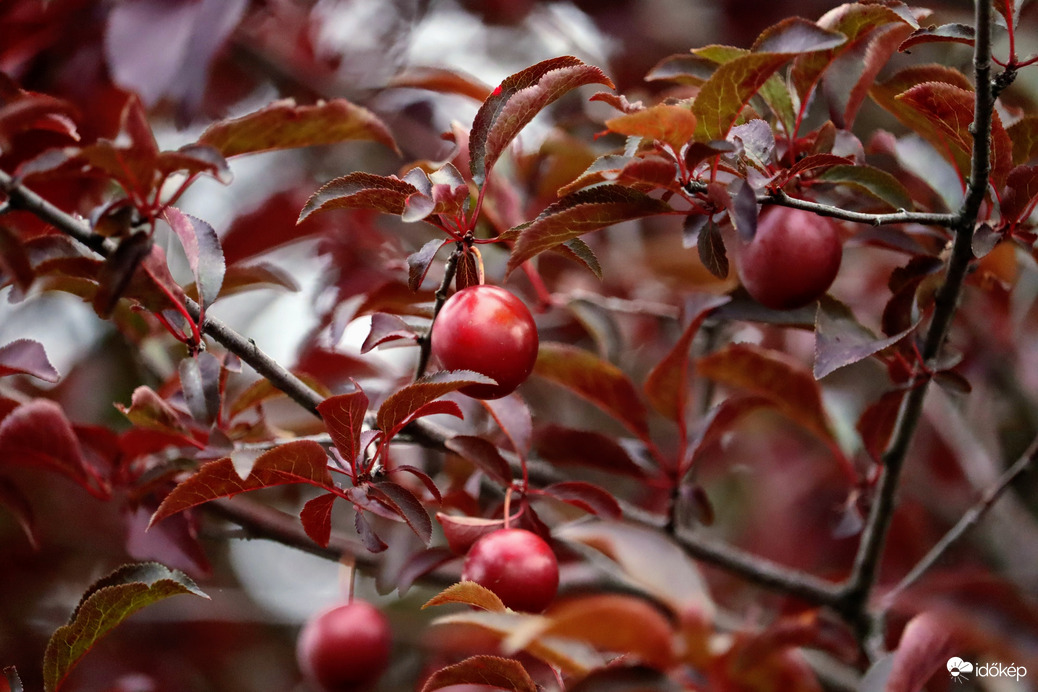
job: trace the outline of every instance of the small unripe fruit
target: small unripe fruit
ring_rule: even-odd
[[[356,600],[322,611],[307,622],[301,631],[297,643],[297,658],[300,668],[306,677],[325,692],[361,692],[371,688],[387,667],[391,650],[392,638],[388,620],[377,608],[367,602]]]
[[[478,583],[496,594],[508,608],[518,611],[540,613],[553,601],[558,589],[559,575],[557,560],[549,545],[537,535],[524,529],[501,529],[483,537],[473,544],[469,551],[463,568],[462,579]]]
[[[497,385],[478,384],[462,388],[460,392],[479,399],[497,399],[509,394],[531,375],[537,356],[538,340],[536,326],[528,308],[517,298],[505,289],[490,285],[474,285],[460,290],[445,302],[435,320],[431,334],[433,354],[445,370],[471,370],[494,379]]]
[[[805,211],[784,207],[773,207],[761,215],[754,239],[743,249],[739,258],[739,272],[743,285],[751,296],[764,306],[778,310],[787,310],[805,306],[823,296],[835,279],[842,260],[842,246],[836,224],[830,219]]]

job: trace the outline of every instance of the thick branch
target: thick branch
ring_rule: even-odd
[[[976,34],[974,60],[976,91],[973,134],[972,170],[965,200],[952,225],[955,236],[944,282],[936,294],[933,315],[924,340],[922,355],[927,365],[937,357],[949,331],[973,254],[972,249],[973,232],[987,188],[990,169],[990,144],[993,103],[990,78],[991,24],[991,7],[989,2],[978,0],[976,4]],[[861,540],[848,587],[847,600],[842,604],[845,615],[858,620],[859,628],[867,628],[864,613],[869,595],[876,580],[887,535],[892,520],[901,471],[922,412],[928,383],[924,373],[904,401],[890,445],[883,457],[883,470],[872,507]]]

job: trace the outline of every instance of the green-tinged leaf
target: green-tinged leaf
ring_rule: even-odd
[[[331,516],[335,500],[339,497],[333,493],[325,493],[307,501],[300,513],[300,519],[305,532],[316,544],[326,548],[330,540],[331,530]]]
[[[195,285],[203,311],[211,305],[220,294],[226,271],[223,251],[218,237],[212,226],[202,220],[184,213],[174,207],[167,207],[162,215],[181,242],[190,268],[195,280]]]
[[[693,111],[697,118],[696,140],[702,142],[724,139],[748,102],[765,84],[780,67],[800,54],[828,50],[843,43],[846,39],[842,34],[825,30],[813,23],[794,16],[783,21],[763,32],[755,44],[752,51],[723,63],[700,88],[693,105]]]
[[[377,427],[389,436],[393,436],[425,405],[451,392],[472,384],[495,384],[491,378],[471,371],[442,371],[425,376],[393,393],[380,406],[377,415]]]
[[[477,607],[490,612],[505,612],[506,607],[496,594],[480,584],[470,581],[463,581],[452,585],[427,601],[421,608],[424,609],[435,606],[450,604],[463,604]]]
[[[548,485],[539,492],[561,501],[572,505],[597,516],[613,519],[619,519],[622,515],[622,509],[612,494],[598,486],[582,481],[565,481]]]
[[[323,400],[317,407],[336,448],[347,463],[352,463],[360,454],[360,439],[365,415],[370,401],[364,392],[359,390],[355,392],[329,397]]]
[[[951,23],[938,26],[921,27],[912,32],[898,47],[898,51],[905,51],[919,44],[935,42],[953,42],[973,46],[975,41],[975,30],[973,26],[957,23]]]
[[[206,426],[211,426],[219,416],[222,402],[221,391],[222,366],[218,358],[205,350],[193,356],[189,356],[181,360],[178,370],[182,393],[190,413],[195,421]]]
[[[571,598],[556,606],[544,617],[516,630],[505,642],[506,647],[519,651],[539,637],[556,637],[585,643],[600,651],[630,656],[660,670],[669,669],[674,662],[675,654],[674,645],[675,633],[669,620],[660,610],[642,598],[623,594],[598,594]]]
[[[87,460],[78,437],[60,405],[47,399],[33,399],[15,408],[0,421],[0,460],[6,464],[44,468],[67,476],[96,497],[107,499],[110,489]]]
[[[847,3],[834,8],[819,19],[818,26],[840,33],[847,40],[830,50],[799,56],[794,63],[790,75],[800,103],[807,104],[813,92],[820,84],[829,104],[830,116],[838,127],[849,128],[859,107],[878,73],[903,40],[916,28],[914,21],[884,4]]]
[[[828,168],[815,178],[819,181],[851,186],[870,195],[888,206],[893,210],[913,211],[914,206],[909,193],[902,183],[891,174],[881,169],[866,165],[836,165]]]
[[[820,388],[812,373],[786,354],[747,343],[735,343],[700,359],[697,364],[699,374],[726,385],[740,388],[769,400],[776,409],[825,441],[837,452],[836,443],[822,401]]]
[[[597,257],[594,252],[584,241],[579,238],[573,238],[556,247],[556,251],[578,262],[584,266],[590,271],[600,280],[603,278],[603,271]]]
[[[890,337],[879,339],[872,332],[857,321],[849,308],[844,304],[832,299],[825,298],[819,302],[815,327],[816,334],[814,372],[815,379],[821,379],[842,367],[858,362],[895,344],[915,329],[917,323],[912,325],[907,329]]]
[[[792,132],[795,125],[796,117],[794,106],[788,85],[778,74],[774,74],[765,81],[758,91],[758,95],[762,98],[782,125],[786,132]],[[698,61],[704,61],[712,65],[717,65],[726,63],[750,53],[749,50],[715,44],[694,50],[694,58]],[[696,69],[697,74],[703,71],[702,67],[695,68],[693,64],[687,67]],[[715,68],[711,67],[706,76],[712,74]],[[686,80],[678,79],[685,84]],[[674,70],[675,65],[669,69]],[[678,65],[685,63],[681,61]]]
[[[367,492],[369,497],[376,500],[402,519],[427,546],[430,542],[432,531],[431,518],[417,497],[409,490],[399,484],[387,481],[367,485]]]
[[[329,489],[333,484],[328,467],[328,457],[323,447],[313,440],[295,440],[278,446],[262,454],[256,459],[248,476],[244,480],[239,476],[230,457],[203,464],[194,474],[175,487],[159,506],[149,522],[149,527],[171,515],[221,497],[229,497],[244,492],[279,485],[298,483],[306,483]]]
[[[662,189],[677,192],[680,187],[680,182],[677,178],[678,170],[674,160],[657,156],[648,156],[632,158],[612,155],[600,157],[589,169],[571,182],[558,190],[558,196],[564,197],[583,188],[605,182],[612,183],[644,192]]]
[[[650,141],[659,141],[669,145],[676,152],[680,152],[681,148],[692,138],[696,127],[696,117],[687,105],[659,104],[648,108],[607,120],[605,125],[612,131],[621,135],[641,137]]]
[[[588,351],[566,344],[542,341],[533,373],[564,387],[595,404],[618,421],[643,440],[648,439],[649,435],[646,411],[631,380],[619,368]]]
[[[512,271],[525,261],[543,252],[584,234],[624,221],[672,211],[670,206],[664,202],[632,189],[614,184],[607,184],[579,191],[569,195],[548,206],[534,221],[523,228],[514,247],[508,265],[508,271]]]
[[[69,624],[58,628],[50,638],[44,655],[43,674],[45,692],[54,692],[60,688],[70,672],[85,654],[111,630],[140,609],[174,595],[190,593],[205,598],[209,598],[185,574],[156,563],[144,563],[124,566],[94,584],[87,592],[73,614]]]
[[[475,117],[469,139],[470,165],[472,176],[477,185],[482,185],[497,159],[516,135],[543,108],[572,89],[585,84],[598,83],[612,88],[613,84],[598,68],[587,65],[575,57],[565,56],[541,62],[506,78],[486,99]]]
[[[670,420],[683,426],[689,389],[688,377],[689,363],[689,351],[693,340],[701,325],[713,309],[730,301],[730,297],[705,294],[696,294],[691,300],[685,312],[689,322],[674,345],[647,376],[644,387],[647,398],[656,410]]]
[[[310,106],[300,106],[290,99],[275,102],[258,111],[239,118],[214,123],[200,136],[199,143],[213,147],[226,157],[273,150],[334,144],[350,140],[365,140],[376,141],[399,153],[399,149],[385,124],[373,112],[342,99],[335,99]]]
[[[428,692],[458,685],[475,684],[516,692],[537,692],[538,687],[520,662],[510,659],[486,655],[477,655],[466,659],[458,663],[442,668],[431,675],[421,688],[421,692]]]
[[[1006,130],[1013,144],[1013,161],[1016,166],[1029,163],[1038,156],[1038,116],[1025,116]]]
[[[471,462],[478,468],[503,487],[509,487],[512,481],[512,474],[511,469],[499,450],[494,444],[482,438],[473,436],[458,435],[450,438],[446,443],[446,447],[463,458]]]
[[[659,61],[647,74],[645,78],[646,81],[673,81],[688,86],[698,86],[705,82],[712,75],[716,68],[716,61],[700,55],[694,50],[695,54],[682,53],[669,56]]]
[[[383,176],[362,172],[356,172],[332,180],[323,186],[309,198],[300,213],[298,222],[301,222],[315,212],[333,209],[369,209],[397,215],[404,213],[407,198],[419,191],[413,185],[394,176]]]
[[[60,380],[60,375],[48,359],[43,345],[36,341],[29,339],[17,339],[0,347],[0,377],[15,374],[25,374],[54,384]]]
[[[626,579],[659,599],[677,612],[697,611],[708,618],[713,614],[714,607],[707,590],[706,584],[695,563],[673,540],[656,530],[625,523],[609,521],[597,521],[590,523],[570,523],[554,532],[556,538],[586,545],[600,552],[618,565]]]

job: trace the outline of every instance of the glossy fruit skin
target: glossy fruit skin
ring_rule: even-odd
[[[840,267],[842,256],[842,245],[836,224],[830,219],[805,211],[783,207],[773,207],[761,215],[754,239],[743,249],[739,259],[739,272],[743,285],[752,297],[764,306],[778,310],[789,310],[807,305],[824,295],[833,282]]]
[[[297,641],[297,661],[305,676],[325,692],[361,692],[371,688],[388,666],[392,644],[392,637],[388,620],[376,607],[364,601],[355,600],[322,611],[309,620],[304,626]]]
[[[445,302],[435,320],[432,330],[432,352],[445,370],[471,370],[494,379],[498,385],[471,385],[460,390],[464,394],[480,399],[497,399],[509,394],[528,378],[536,361],[539,342],[535,323],[529,309],[515,296],[501,287],[489,285],[474,285],[458,291]]]
[[[517,611],[536,613],[542,612],[552,602],[558,590],[559,576],[557,560],[549,545],[537,535],[524,529],[501,529],[482,537],[471,546],[466,558],[461,579],[476,582],[492,591],[510,608]]]

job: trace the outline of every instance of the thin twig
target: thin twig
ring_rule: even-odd
[[[972,245],[973,232],[987,188],[990,169],[989,151],[993,108],[990,79],[990,59],[991,9],[989,1],[977,0],[976,4],[976,32],[974,62],[976,87],[972,168],[967,194],[952,226],[955,236],[945,278],[935,297],[933,316],[925,337],[922,352],[924,364],[930,363],[940,352],[955,314],[968,267],[973,258]],[[872,507],[864,528],[852,571],[845,600],[840,605],[841,612],[856,625],[862,641],[868,638],[872,622],[866,613],[867,601],[876,580],[886,539],[892,519],[901,472],[922,411],[928,385],[928,379],[921,379],[905,398],[890,444],[883,456],[883,468]]]
[[[435,301],[433,311],[433,322],[434,322],[448,296],[450,284],[454,278],[459,260],[464,251],[460,246],[452,252],[445,263],[444,277],[435,293]],[[419,357],[414,376],[416,380],[425,374],[431,353],[431,324],[429,330],[419,337],[418,342],[420,348]]]
[[[883,596],[883,610],[888,609],[902,592],[908,588],[937,563],[950,548],[978,523],[1017,478],[1030,468],[1038,459],[1038,438],[1035,438],[1027,449],[999,478],[995,483],[986,490],[978,500],[893,589]]]

